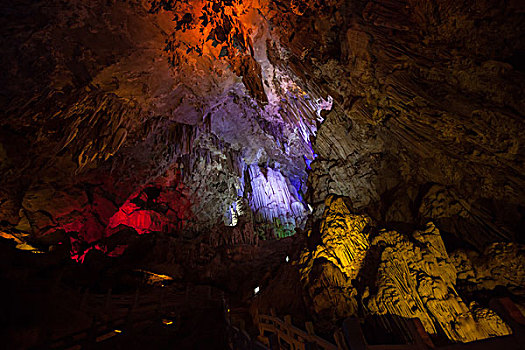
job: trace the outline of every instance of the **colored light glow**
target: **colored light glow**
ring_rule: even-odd
[[[19,233],[9,233],[1,231],[0,232],[0,237],[7,239],[13,240],[16,244],[16,249],[21,250],[28,251],[32,253],[40,254],[44,252],[26,242],[25,239],[29,237],[30,236],[29,234]]]
[[[238,217],[242,214],[240,213],[239,212],[237,202],[234,202],[229,208],[229,210],[227,214],[227,217],[229,221],[227,224],[229,226],[234,227],[236,226],[238,222]]]
[[[168,40],[164,51],[168,54],[169,62],[175,66],[182,61],[196,61],[203,56],[212,57],[216,59],[231,59],[248,53],[253,50],[250,35],[252,18],[256,12],[255,6],[258,2],[247,0],[236,0],[225,2],[220,2],[208,0],[196,0],[191,2],[183,1],[172,1],[168,2],[150,1],[151,7],[150,12],[171,11],[175,24],[174,31]]]
[[[164,221],[160,214],[147,210],[141,210],[139,207],[132,203],[126,202],[115,215],[110,218],[109,228],[115,228],[121,225],[132,227],[141,235],[146,233],[150,233],[154,231],[162,231],[166,223]]]
[[[280,171],[269,168],[265,169],[266,174],[263,174],[259,166],[254,164],[249,167],[250,178],[252,187],[252,197],[250,201],[253,210],[266,222],[274,223],[277,219],[279,225],[295,227],[296,222],[294,218],[300,218],[303,214],[304,208],[302,204],[294,199],[291,194],[285,178]]]
[[[143,273],[146,279],[147,284],[153,285],[162,284],[173,281],[172,277],[167,275],[159,274],[152,272],[144,270],[135,270],[135,271]]]
[[[124,244],[108,247],[107,238],[127,227],[134,229],[139,235],[157,232],[172,232],[182,228],[187,218],[191,217],[191,204],[188,199],[181,194],[184,190],[183,185],[179,182],[182,174],[178,171],[168,178],[161,178],[157,181],[138,190],[129,197],[119,209],[115,211],[114,203],[100,196],[95,196],[92,204],[86,207],[78,219],[64,224],[52,230],[64,229],[70,236],[71,248],[71,258],[82,263],[87,253],[93,249],[101,251],[109,256],[114,257],[122,255],[128,245]]]
[[[172,320],[166,319],[162,319],[162,323],[165,325],[172,325],[174,322]]]
[[[311,170],[311,164],[313,160],[308,159],[306,156],[303,156],[305,161],[306,166],[308,170]]]

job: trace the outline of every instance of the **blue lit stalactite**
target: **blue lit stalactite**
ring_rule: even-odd
[[[258,165],[253,164],[248,167],[251,187],[251,192],[249,195],[250,206],[255,215],[256,224],[256,228],[263,237],[269,238],[270,232],[278,238],[287,237],[295,233],[295,227],[303,227],[306,210],[294,187],[278,169],[265,168],[263,173]]]

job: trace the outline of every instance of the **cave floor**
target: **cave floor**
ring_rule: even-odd
[[[223,268],[218,270],[213,258],[206,264],[190,264],[196,272],[191,276],[186,275],[163,285],[149,285],[137,279],[133,271],[144,262],[139,261],[134,265],[118,266],[119,257],[106,266],[107,261],[81,264],[51,254],[36,254],[20,251],[3,241],[0,246],[5,266],[11,265],[0,274],[2,288],[1,307],[3,316],[2,337],[9,348],[39,348],[64,349],[79,346],[83,348],[110,349],[163,349],[167,348],[188,349],[227,349],[227,320],[246,325],[251,333],[255,334],[248,309],[253,297],[253,286],[259,282],[266,282],[284,262],[284,257],[291,246],[293,239],[279,241],[263,242],[257,246],[234,246],[221,249]],[[211,264],[215,268],[209,274]]]

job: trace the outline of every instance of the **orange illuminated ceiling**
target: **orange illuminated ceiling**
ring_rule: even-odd
[[[174,31],[166,42],[165,50],[169,57],[170,63],[175,66],[189,59],[195,59],[200,56],[208,56],[218,59],[225,59],[230,60],[236,57],[254,54],[250,37],[252,31],[253,19],[261,2],[250,0],[217,0],[175,1],[151,0],[151,13],[168,12],[173,15]]]
[[[199,66],[214,72],[221,76],[223,72],[220,62],[224,63],[223,67],[228,69],[241,78],[250,95],[259,102],[264,104],[268,102],[261,78],[261,66],[255,59],[252,38],[262,17],[258,13],[263,8],[260,0],[199,0],[195,1],[183,0],[177,1],[151,0],[150,13],[169,13],[172,17],[173,31],[166,40],[164,51],[171,66],[178,70],[184,65]]]

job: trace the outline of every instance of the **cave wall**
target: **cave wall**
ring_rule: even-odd
[[[321,204],[329,193],[351,197],[355,208],[375,211],[374,217],[385,222],[423,222],[431,218],[444,225],[447,231],[481,249],[487,243],[500,239],[522,240],[519,227],[523,221],[523,149],[521,132],[523,128],[523,67],[520,63],[523,51],[523,7],[517,2],[425,2],[397,1],[300,2],[305,12],[280,14],[277,9],[268,15],[280,16],[282,25],[273,29],[280,35],[281,45],[273,56],[278,63],[283,58],[290,69],[314,86],[328,93],[334,100],[334,108],[318,130],[313,150],[320,156],[314,161],[309,177],[311,202]]]
[[[372,314],[392,314],[420,319],[429,334],[463,342],[508,334],[512,331],[486,304],[492,296],[508,295],[521,306],[522,281],[523,215],[523,67],[521,63],[524,7],[516,2],[432,2],[392,1],[316,2],[294,1],[286,12],[286,4],[271,6],[267,17],[279,18],[281,24],[273,29],[280,42],[269,48],[272,62],[294,72],[310,89],[322,91],[333,98],[333,109],[325,114],[312,143],[316,156],[309,170],[307,199],[313,207],[307,247],[298,261],[305,302],[313,311],[312,316],[325,330],[343,317]],[[358,228],[368,222],[373,223],[364,231]],[[501,278],[503,271],[513,279]]]
[[[314,159],[311,142],[321,110],[331,108],[330,98],[301,90],[296,78],[271,64],[266,53],[266,41],[270,40],[269,25],[257,12],[263,5],[257,2],[228,4],[212,8],[209,1],[170,5],[153,1],[96,1],[87,3],[79,2],[34,2],[6,4],[7,12],[2,21],[2,31],[5,35],[2,62],[6,69],[2,77],[1,166],[2,174],[0,210],[5,230],[26,232],[45,246],[69,236],[73,244],[92,244],[111,235],[120,224],[132,228],[139,234],[176,227],[196,233],[231,220],[230,209],[240,200],[246,201],[256,223],[265,227],[256,234],[270,238],[289,235],[304,224],[308,209],[302,194],[307,191],[305,162]],[[138,215],[127,207],[145,190],[154,186],[163,194],[149,201],[161,206],[134,207],[141,219],[122,217]],[[166,205],[179,214],[167,216],[163,209]],[[181,225],[165,224],[176,219]],[[207,20],[196,20],[201,13]],[[188,16],[195,20],[187,23]]]
[[[3,237],[17,237],[45,249],[66,242],[72,258],[81,262],[89,252],[101,251],[110,256],[120,255],[140,236],[161,233],[192,241],[191,260],[202,261],[199,272],[208,279],[210,265],[222,265],[212,250],[231,245],[257,246],[259,239],[283,238],[300,232],[306,243],[296,252],[298,264],[286,271],[301,299],[288,303],[329,328],[344,317],[369,313],[419,317],[429,334],[443,333],[448,339],[465,342],[510,333],[500,317],[476,300],[498,294],[501,287],[515,299],[523,296],[524,153],[523,38],[525,9],[519,1],[426,1],[410,0],[302,1],[93,1],[24,1],[4,4],[0,104],[0,223]],[[166,265],[185,262],[181,254],[163,251]],[[286,278],[266,278],[269,284],[286,285]],[[251,253],[248,249],[231,258],[241,260]],[[216,277],[232,278],[217,266]],[[278,303],[286,311],[285,298]]]
[[[349,199],[332,195],[327,198],[320,228],[320,239],[314,250],[304,250],[298,264],[303,286],[317,316],[322,320],[330,320],[334,323],[341,318],[360,315],[396,315],[406,318],[418,318],[428,333],[434,336],[441,334],[454,341],[465,342],[512,334],[512,330],[495,312],[480,305],[474,301],[466,302],[456,288],[459,271],[448,253],[439,231],[433,223],[428,223],[425,228],[409,233],[391,231],[378,227],[369,217],[352,213],[348,208]],[[500,264],[512,269],[509,274],[519,276],[523,274],[523,265],[505,263]],[[512,246],[506,246],[508,250],[512,251]]]

